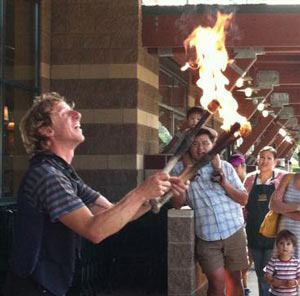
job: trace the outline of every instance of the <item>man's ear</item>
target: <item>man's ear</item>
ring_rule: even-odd
[[[38,130],[39,134],[42,136],[44,136],[48,138],[52,136],[54,133],[53,129],[49,126],[42,126],[44,127],[40,127]]]

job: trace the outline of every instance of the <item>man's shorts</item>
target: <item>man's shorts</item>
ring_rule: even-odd
[[[213,272],[222,267],[231,271],[236,271],[246,269],[248,265],[247,246],[247,240],[245,231],[243,227],[231,236],[223,240],[211,241],[207,241],[197,238],[196,243],[196,257],[205,274],[209,274]]]

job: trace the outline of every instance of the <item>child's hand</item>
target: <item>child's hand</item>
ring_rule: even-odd
[[[286,280],[282,280],[275,278],[273,278],[271,283],[271,287],[272,286],[276,288],[283,287],[287,287],[287,282]]]
[[[298,286],[298,281],[294,279],[290,280],[286,280],[286,287],[291,288],[297,286]]]
[[[184,167],[188,167],[193,165],[193,161],[189,153],[185,153],[182,158],[182,161],[184,165]]]

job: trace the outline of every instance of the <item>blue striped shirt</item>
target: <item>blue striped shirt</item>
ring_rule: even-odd
[[[53,154],[38,154],[31,159],[30,167],[24,177],[18,193],[16,228],[11,261],[11,270],[16,274],[24,278],[30,276],[38,283],[55,295],[64,295],[68,289],[72,282],[75,266],[75,259],[79,255],[80,245],[80,240],[78,235],[59,221],[60,217],[84,206],[91,204],[99,197],[99,193],[87,186],[79,177],[71,166],[59,157]]]
[[[33,167],[29,174],[27,176],[23,189],[23,198],[28,198],[32,203],[36,203],[36,205],[40,211],[48,213],[52,222],[57,221],[60,217],[86,205],[93,203],[98,198],[100,194],[86,185],[75,172],[73,168],[62,159],[57,156],[54,156],[43,163],[41,165]]]
[[[189,206],[194,209],[195,217],[195,231],[198,238],[208,241],[213,241],[228,238],[241,228],[244,224],[244,220],[241,205],[230,198],[226,193],[222,186],[217,183],[211,181],[211,177],[213,173],[213,168],[210,163],[198,170],[197,175],[191,183],[187,192],[187,201]],[[235,188],[239,190],[245,191],[245,189],[234,169],[228,162],[222,160],[221,162],[223,171],[229,183]],[[178,163],[172,172],[173,175],[179,175],[183,168],[183,163]]]

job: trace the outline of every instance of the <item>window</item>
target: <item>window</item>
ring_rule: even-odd
[[[175,62],[168,58],[161,58],[160,62],[159,85],[160,99],[159,120],[162,126],[168,130],[171,136],[177,131],[185,118],[186,114],[187,105],[188,89],[188,73],[180,71],[179,66]],[[166,143],[160,143],[160,147],[162,150]]]
[[[1,47],[1,56],[0,73],[1,85],[0,89],[1,127],[0,153],[1,151],[0,168],[1,183],[0,190],[0,198],[7,197],[12,197],[18,184],[14,184],[16,179],[14,169],[16,166],[16,156],[22,154],[20,145],[16,145],[16,142],[21,143],[17,129],[20,117],[24,112],[32,103],[32,99],[39,91],[38,82],[39,70],[38,23],[38,13],[39,6],[38,1],[30,0],[0,0],[1,20],[1,27],[0,40],[2,40]]]

